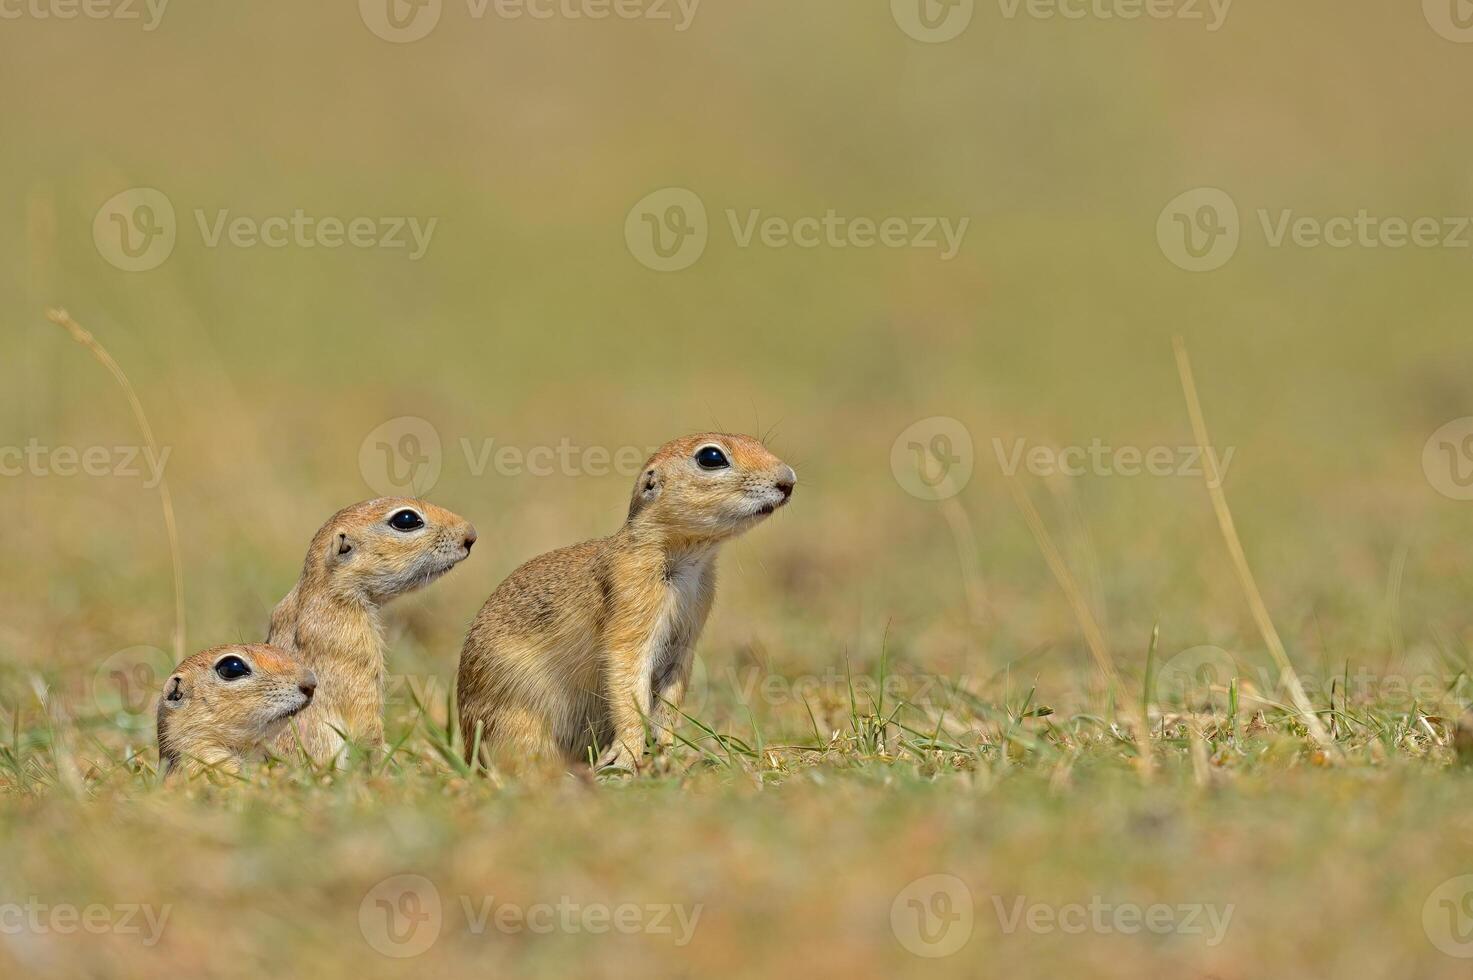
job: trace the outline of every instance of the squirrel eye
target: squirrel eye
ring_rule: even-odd
[[[704,446],[696,453],[695,460],[702,469],[715,470],[729,467],[729,461],[721,449],[715,446]]]
[[[218,676],[227,681],[233,681],[248,676],[252,673],[251,669],[244,660],[237,656],[232,655],[223,658],[215,664],[215,671]]]
[[[388,522],[390,526],[399,531],[404,532],[416,530],[425,526],[423,518],[413,510],[406,509],[399,511],[392,515]]]

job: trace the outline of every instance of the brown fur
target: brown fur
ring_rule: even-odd
[[[383,743],[384,639],[379,606],[393,598],[430,583],[468,556],[476,535],[472,525],[457,515],[419,499],[381,498],[352,505],[336,513],[313,537],[299,581],[272,613],[268,642],[294,654],[317,673],[323,687],[315,701],[277,741],[278,751],[290,754],[302,748],[314,760],[322,763],[340,755],[345,735],[355,742],[377,747]],[[405,508],[414,510],[424,519],[424,527],[407,533],[389,526],[388,519]]]
[[[479,736],[484,762],[516,770],[591,761],[637,769],[642,758],[647,723],[667,745],[691,670],[694,648],[715,596],[715,556],[720,544],[750,528],[786,502],[797,477],[759,442],[748,436],[707,433],[672,441],[649,458],[636,484],[625,525],[613,535],[545,554],[522,565],[494,591],[471,626],[461,654],[458,678],[460,721],[468,752]],[[696,465],[693,454],[706,445],[719,446],[730,461],[730,469],[706,471]]]
[[[178,665],[166,684],[158,705],[158,744],[162,764],[167,772],[180,771],[192,775],[207,771],[238,773],[246,762],[262,758],[267,744],[287,726],[290,718],[311,703],[317,681],[312,671],[283,651],[263,644],[223,645],[193,655]],[[251,669],[251,675],[227,681],[216,674],[215,665],[230,654],[241,658]]]

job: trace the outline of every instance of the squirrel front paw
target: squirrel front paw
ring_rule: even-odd
[[[608,770],[625,770],[633,774],[639,774],[642,760],[635,756],[633,752],[621,744],[616,744],[605,751],[599,758],[595,766],[595,771],[602,772]]]

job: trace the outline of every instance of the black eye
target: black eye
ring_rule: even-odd
[[[218,676],[227,681],[233,681],[250,675],[252,671],[248,664],[240,657],[231,655],[223,658],[215,664],[215,670]]]
[[[425,523],[421,516],[413,510],[406,509],[394,513],[389,520],[389,525],[398,531],[405,532],[412,531],[424,527]]]
[[[722,450],[715,446],[705,446],[696,453],[695,460],[702,469],[715,470],[729,467],[729,462]]]

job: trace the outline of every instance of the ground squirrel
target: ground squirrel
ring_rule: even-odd
[[[694,646],[715,598],[715,555],[720,544],[755,525],[788,501],[797,480],[794,470],[749,436],[707,433],[685,437],[661,447],[646,463],[636,483],[625,524],[614,535],[548,553],[525,563],[498,586],[473,622],[462,650],[458,674],[459,715],[468,758],[479,743],[483,762],[516,770],[580,761],[638,769],[643,755],[647,724],[667,746],[691,670]]]
[[[283,651],[264,644],[222,645],[193,655],[178,665],[167,682],[158,705],[157,728],[160,759],[166,773],[177,769],[191,775],[210,770],[238,773],[245,762],[262,758],[269,742],[284,730],[291,718],[311,704],[317,684],[315,673]]]
[[[325,762],[337,756],[344,744],[343,736],[370,747],[382,744],[385,659],[380,606],[388,600],[431,583],[468,556],[477,536],[472,524],[455,514],[417,498],[380,498],[349,506],[336,514],[314,535],[299,581],[273,611],[267,642],[295,655],[316,672],[323,687],[313,705],[276,739],[277,752],[290,755],[303,748],[314,761]]]

